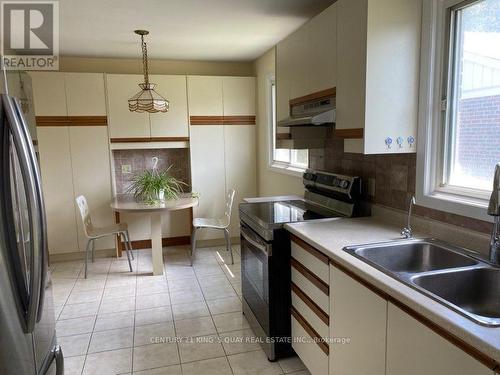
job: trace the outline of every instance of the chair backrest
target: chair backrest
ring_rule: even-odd
[[[81,216],[83,224],[83,228],[86,235],[89,236],[90,229],[92,228],[92,222],[89,209],[86,198],[82,195],[78,196],[75,200],[79,209]]]
[[[233,189],[229,189],[226,195],[225,210],[225,217],[224,217],[227,221],[227,225],[231,224],[230,223],[231,216],[233,203],[234,202],[235,190]]]

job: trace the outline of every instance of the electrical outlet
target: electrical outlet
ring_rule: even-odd
[[[376,186],[375,185],[376,181],[375,178],[369,178],[368,181],[368,195],[372,197],[375,197]]]
[[[121,170],[123,175],[124,174],[128,174],[132,173],[132,166],[129,164],[125,164],[127,165],[122,165]]]

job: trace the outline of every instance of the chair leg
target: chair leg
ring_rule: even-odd
[[[129,248],[131,251],[131,259],[134,260],[135,260],[132,246],[129,233],[128,231],[129,230],[125,231],[126,241],[128,242]]]
[[[93,264],[94,262],[94,256],[95,244],[94,240],[92,240],[91,253],[91,260]]]
[[[93,243],[93,240],[91,239],[89,239],[86,246],[85,257],[84,255],[85,260],[84,265],[84,274],[85,280],[87,277],[88,259],[89,254],[89,250],[91,246],[91,243]]]
[[[230,237],[229,231],[226,227],[226,229],[224,229],[224,235],[225,235],[227,251],[230,251],[231,257],[231,264],[235,265],[234,264],[233,250],[232,249]]]
[[[127,241],[127,237],[125,233],[122,232],[121,235],[122,236],[125,243],[126,253],[129,266],[130,272],[132,272],[133,271],[131,263],[130,253],[131,249],[129,242]]]
[[[194,259],[196,247],[196,233],[198,228],[194,226],[193,231],[191,237],[191,254],[190,259],[191,265],[192,267]]]

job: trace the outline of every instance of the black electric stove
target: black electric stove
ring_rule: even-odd
[[[359,177],[346,176],[308,170],[303,176],[303,182],[306,189],[304,199],[245,203],[240,204],[239,209],[241,225],[241,238],[243,311],[255,334],[259,336],[263,348],[271,361],[294,354],[291,344],[291,321],[290,317],[291,297],[290,239],[287,231],[283,228],[285,224],[313,220],[332,220],[363,215],[365,213],[358,199],[360,194],[361,184]]]

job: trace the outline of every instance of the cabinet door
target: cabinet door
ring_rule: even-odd
[[[188,91],[189,113],[190,116],[223,116],[223,100],[222,77],[212,76],[188,76]]]
[[[29,72],[32,79],[33,94],[35,105],[35,114],[38,116],[67,116],[65,84],[64,73],[54,72]]]
[[[113,214],[110,207],[111,195],[111,177],[107,128],[103,126],[81,126],[81,127],[69,127],[69,137],[71,153],[73,186],[74,196],[84,195],[87,199],[89,206],[93,222],[96,226],[101,227],[113,224],[114,220]],[[84,251],[86,246],[87,240],[83,231],[83,226],[79,216],[76,222],[78,227],[78,239],[80,251]],[[96,241],[96,249],[109,249],[114,247],[114,241],[113,237],[108,237]]]
[[[104,78],[102,73],[64,73],[67,104],[68,116],[106,116],[106,102],[105,95]]]
[[[308,72],[306,72],[306,80],[307,94],[312,93],[331,88],[336,86],[337,63],[336,59],[337,47],[337,5],[333,4],[310,21],[308,29],[307,54],[307,62]]]
[[[489,369],[449,342],[416,320],[394,305],[389,303],[388,310],[387,341],[387,375],[419,375],[423,374],[430,375],[452,375],[459,374],[492,375],[493,371]]]
[[[111,138],[150,137],[150,130],[149,113],[144,113],[130,112],[128,108],[128,100],[140,90],[138,84],[143,82],[143,75],[108,74],[106,77],[107,101],[108,105],[108,117],[109,133]]]
[[[255,103],[256,99],[255,92],[255,77],[223,77],[223,102],[224,116],[246,116],[255,115]]]
[[[285,119],[289,116],[290,112],[289,106],[291,78],[291,66],[292,62],[290,58],[291,50],[291,44],[287,38],[279,43],[276,48],[276,71],[275,75],[276,79],[276,111],[277,121]]]
[[[308,37],[310,22],[308,22],[288,37],[290,45],[291,72],[290,81],[290,98],[292,99],[303,96],[308,94],[307,77],[310,73],[309,68],[308,43]]]
[[[200,193],[199,206],[194,207],[194,217],[198,217],[219,218],[223,217],[225,205],[225,183],[224,148],[224,127],[221,125],[209,126],[190,126],[190,150],[192,181],[192,191]],[[197,239],[204,239],[223,238],[223,231],[215,231],[203,230],[198,232]]]
[[[76,209],[73,191],[73,182],[70,147],[69,136],[69,129],[66,127],[38,127],[38,137],[43,191],[45,202],[48,230],[48,244],[50,253],[57,253],[74,252],[78,251],[78,245],[76,227]]]
[[[244,198],[256,196],[256,164],[255,141],[255,126],[251,125],[229,125],[224,127],[224,139],[226,179],[226,190],[233,188],[236,192],[233,206],[230,231],[232,236],[239,236],[239,220],[238,207]]]
[[[368,9],[367,0],[351,1],[353,0],[339,0],[337,3],[337,78],[336,119],[336,129],[360,128],[364,128],[365,122],[365,87],[366,77],[367,13]]]
[[[330,337],[335,338],[350,338],[350,344],[330,344],[330,374],[339,375],[385,375],[386,332],[387,316],[387,301],[333,266],[330,266],[330,314],[331,318]],[[398,374],[407,374],[404,371]]]
[[[188,108],[187,97],[186,76],[178,75],[150,75],[150,81],[157,84],[156,91],[170,102],[170,108],[167,113],[150,113],[151,131],[151,137],[189,137],[188,124]]]

